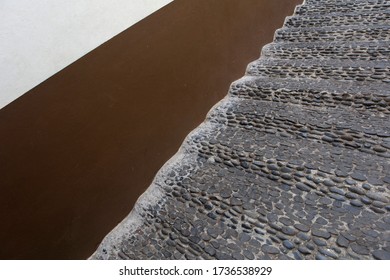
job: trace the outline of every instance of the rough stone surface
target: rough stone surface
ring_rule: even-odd
[[[260,58],[249,65],[245,76],[231,85],[228,96],[211,110],[205,122],[187,137],[180,150],[158,173],[152,185],[138,201],[130,215],[109,234],[91,258],[96,259],[389,259],[390,233],[390,0],[306,0],[276,33],[274,42],[264,47]]]

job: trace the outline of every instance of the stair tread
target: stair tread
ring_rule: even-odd
[[[347,44],[339,41],[331,41],[329,42],[282,42],[269,44],[263,47],[262,51],[262,55],[267,58],[286,59],[336,59],[359,60],[371,60],[375,61],[380,60],[390,60],[390,50],[388,46],[388,41],[364,42],[355,42],[353,41]]]
[[[353,25],[349,26],[340,26],[336,28],[332,27],[321,27],[299,28],[289,28],[285,27],[278,29],[275,35],[275,42],[310,42],[333,41],[349,42],[352,41],[386,41],[390,40],[390,25]]]
[[[390,23],[390,12],[384,11],[374,12],[350,13],[344,13],[322,14],[310,16],[304,16],[298,15],[287,17],[285,21],[285,27],[296,28],[305,28],[314,27],[331,26],[335,27],[339,26],[362,25],[372,25],[376,24],[385,25]]]
[[[381,10],[385,10],[390,8],[390,2],[386,1],[382,2],[335,2],[331,3],[323,2],[315,4],[314,3],[304,4],[297,7],[294,14],[305,15],[326,14],[346,12],[345,13],[355,12],[357,13],[361,12],[372,11],[372,12],[376,11],[380,12]]]

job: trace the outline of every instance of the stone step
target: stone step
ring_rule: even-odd
[[[390,2],[386,1],[365,2],[358,2],[352,1],[354,2],[334,2],[330,3],[326,2],[322,2],[317,4],[304,4],[296,7],[295,12],[296,15],[311,15],[309,16],[320,14],[343,13],[355,13],[376,12],[380,12],[384,10],[390,10]]]
[[[305,107],[318,108],[339,108],[339,110],[355,110],[361,114],[367,112],[370,114],[381,116],[390,114],[390,92],[380,84],[369,85],[359,82],[347,82],[324,80],[318,80],[306,79],[302,80],[255,77],[245,77],[233,83],[230,88],[229,94],[243,99],[258,100],[288,104],[301,105]]]
[[[229,126],[234,127],[262,132],[273,130],[283,137],[294,139],[302,138],[309,139],[318,142],[323,142],[324,145],[330,145],[352,149],[386,158],[390,158],[390,125],[385,125],[389,118],[389,115],[372,115],[370,111],[364,112],[358,112],[354,110],[341,110],[337,108],[325,107],[320,110],[313,110],[313,108],[298,106],[294,104],[289,104],[257,100],[240,99],[234,101],[225,114],[218,113],[212,116],[212,120]],[[375,130],[379,126],[384,130]],[[372,134],[373,130],[377,133]]]
[[[390,25],[390,12],[382,11],[373,13],[367,12],[357,14],[355,13],[351,13],[329,14],[313,16],[292,16],[286,18],[284,26],[291,28],[306,28],[315,27],[332,26],[336,27],[339,26],[362,25]]]
[[[386,41],[390,40],[390,25],[352,25],[354,26],[328,27],[304,28],[282,28],[277,30],[275,34],[275,42],[309,42],[338,41],[342,42],[363,41]]]
[[[359,231],[342,232],[343,224],[348,223],[348,227],[368,228],[386,214],[383,201],[389,201],[388,193],[379,191],[381,178],[380,172],[375,171],[375,160],[368,155],[352,150],[335,147],[324,149],[324,145],[305,139],[298,139],[293,146],[291,140],[274,133],[264,133],[251,130],[242,130],[229,127],[221,128],[218,132],[208,135],[196,142],[202,168],[186,184],[181,185],[184,190],[193,189],[195,194],[201,190],[207,193],[213,193],[217,202],[226,203],[225,210],[235,206],[226,218],[232,220],[234,229],[240,226],[239,220],[247,221],[245,228],[250,236],[253,231],[256,236],[269,240],[269,246],[283,250],[280,238],[287,241],[295,236],[303,240],[314,240],[307,253],[311,255],[310,250],[321,250],[321,246],[327,246],[328,238],[330,244],[334,243],[340,231],[353,241],[364,235]],[[385,160],[379,160],[379,165],[389,168]],[[345,256],[342,250],[336,250],[338,255]],[[373,173],[364,171],[372,166]],[[321,242],[315,238],[319,236],[325,239]],[[226,135],[236,135],[236,138],[227,138]],[[255,231],[259,226],[266,231]],[[291,249],[294,245],[290,242],[287,246]],[[184,192],[180,188],[177,195]],[[379,195],[373,195],[374,191],[378,191]],[[255,145],[252,139],[259,140]],[[222,214],[218,207],[217,214]],[[213,216],[217,221],[221,218]],[[295,221],[296,225],[289,228]],[[374,202],[370,197],[375,198]],[[379,176],[379,180],[374,179]]]
[[[217,128],[216,132],[196,140],[190,145],[195,148],[191,151],[207,159],[214,158],[209,161],[224,164],[229,167],[245,170],[252,168],[266,174],[272,174],[272,170],[278,170],[277,166],[300,166],[302,171],[309,169],[330,175],[343,174],[342,179],[357,180],[362,183],[372,184],[371,188],[384,182],[380,170],[374,168],[366,171],[365,174],[360,174],[359,170],[366,170],[367,165],[379,165],[384,168],[390,168],[390,161],[384,157],[380,157],[375,154],[361,151],[355,148],[347,148],[343,145],[333,145],[329,142],[294,134],[291,129],[295,127],[307,132],[309,128],[304,127],[309,123],[304,119],[300,122],[288,121],[291,114],[290,107],[280,106],[279,111],[280,115],[268,121],[265,129],[256,129],[256,124],[247,124],[242,115],[238,116],[239,105],[233,103],[224,108],[219,108],[223,111],[218,115],[220,119],[214,119]],[[322,135],[325,131],[330,139],[338,137],[327,132],[328,124],[323,124],[312,130],[312,135]],[[261,102],[251,107],[254,114],[264,111],[270,104],[266,102],[260,106]],[[274,173],[271,178],[279,180],[278,174]],[[268,168],[266,164],[274,164],[276,168]],[[390,169],[386,169],[385,174],[389,175]],[[235,123],[231,125],[226,119],[230,120]],[[225,116],[225,120],[221,119],[221,114]],[[312,118],[309,113],[308,118]],[[349,138],[345,134],[344,138]]]
[[[379,41],[375,42],[353,42],[346,44],[338,42],[325,42],[317,43],[319,42],[305,43],[272,43],[263,47],[262,52],[262,56],[269,58],[284,59],[307,59],[311,60],[316,59],[328,59],[351,60],[360,60],[385,61],[390,59],[390,49],[387,41]]]
[[[246,73],[251,76],[259,76],[283,78],[294,78],[327,79],[345,81],[362,81],[374,83],[383,83],[385,87],[389,88],[390,84],[390,62],[378,61],[352,61],[328,60],[324,61],[320,60],[277,60],[261,58],[249,64]]]

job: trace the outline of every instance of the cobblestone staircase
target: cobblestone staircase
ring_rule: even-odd
[[[139,200],[130,215],[109,234],[91,258],[104,259],[381,259],[390,259],[390,7],[390,0],[306,0],[276,33],[274,42],[264,47],[260,58],[249,65],[245,76],[232,84],[228,96],[211,110],[205,122],[188,136],[177,155],[163,167],[148,190]]]

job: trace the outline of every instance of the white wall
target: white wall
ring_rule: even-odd
[[[130,26],[172,1],[173,0],[0,0],[0,109],[29,90],[79,58]]]

